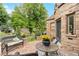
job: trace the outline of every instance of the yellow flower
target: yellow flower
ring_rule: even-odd
[[[46,40],[44,39],[50,39],[48,35],[42,35],[42,37],[41,35],[42,39]]]

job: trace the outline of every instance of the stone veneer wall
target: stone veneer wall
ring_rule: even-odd
[[[50,36],[50,21],[47,21],[46,27],[47,31],[46,29],[48,35]]]
[[[47,34],[52,38],[54,35],[55,37],[55,22],[52,18],[52,20],[48,20],[47,23]]]
[[[75,50],[73,51],[79,50],[79,4],[77,3],[66,3],[64,4],[60,7],[55,9],[54,18],[53,22],[54,20],[55,22],[54,24],[51,22],[53,21],[47,21],[47,26],[48,24],[47,29],[48,33],[51,34],[51,28],[50,24],[52,23],[54,26],[53,29],[54,29],[54,33],[56,36],[56,25],[55,27],[56,21],[56,20],[60,18],[61,20],[61,40],[62,46],[71,47],[69,49]],[[75,26],[74,30],[75,34],[73,36],[71,35],[68,35],[66,32],[66,28],[67,22],[66,24],[67,16],[68,14],[72,14],[70,13],[74,13],[74,28]],[[73,39],[74,40],[69,40],[68,37],[71,36],[72,36]],[[66,49],[67,49],[67,48],[66,47]]]
[[[69,47],[72,47],[74,50],[79,49],[79,19],[78,21],[79,17],[79,4],[69,3],[71,4],[65,4],[61,6],[61,7],[56,10],[55,16],[55,20],[58,20],[56,19],[61,18],[61,41],[62,45]],[[68,34],[66,32],[66,24],[67,26],[66,19],[67,21],[66,15],[70,14],[73,13],[74,13],[74,17],[75,17],[74,21],[74,25],[75,29],[74,30],[75,34],[71,37],[73,37],[73,40],[69,40],[68,38]]]

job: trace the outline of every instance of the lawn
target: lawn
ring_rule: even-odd
[[[27,36],[26,36],[25,40],[30,43],[32,43],[36,41],[36,39],[34,35],[29,36],[31,35]],[[10,33],[0,32],[0,38],[8,35],[12,35],[12,33]]]
[[[12,35],[12,33],[10,33],[0,32],[0,37],[3,37],[8,35]]]
[[[0,37],[7,35],[5,34],[7,33],[1,32],[0,33]]]

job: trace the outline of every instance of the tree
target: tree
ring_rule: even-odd
[[[25,13],[26,16],[27,14],[27,23],[28,21],[27,27],[29,28],[30,32],[34,31],[34,29],[36,29],[35,32],[40,32],[38,31],[43,32],[45,30],[45,26],[47,15],[48,17],[47,12],[44,6],[42,5],[44,4],[40,4],[34,3],[36,4],[23,4],[22,8],[25,10],[23,14]]]
[[[45,23],[46,23],[46,19],[48,15],[47,15],[47,12],[44,6],[43,6],[43,4],[37,4],[36,2],[34,5],[33,3],[26,4],[26,3],[23,4],[21,6],[17,7],[15,9],[14,13],[13,12],[12,19],[14,20],[12,22],[13,22],[13,25],[15,25],[13,27],[18,27],[15,24],[18,24],[19,26],[22,26],[22,27],[25,26],[26,28],[28,28],[31,34],[32,32],[39,32],[40,31],[40,32],[43,32],[45,30]],[[20,23],[20,21],[23,23]],[[18,24],[19,22],[20,24]],[[15,19],[17,19],[15,20]],[[22,26],[22,25],[24,25]],[[14,15],[15,14],[15,15]],[[14,23],[15,22],[15,23]],[[20,25],[21,24],[21,25]]]
[[[4,7],[3,8],[3,4],[0,4],[0,25],[5,25],[6,24],[8,19],[9,19],[9,16],[6,11]]]
[[[12,24],[11,22],[13,28],[14,28],[15,31],[17,35],[20,34],[20,29],[26,26],[25,23],[24,19],[19,13],[15,11],[16,12],[13,12],[11,19],[12,17],[12,22],[11,20]],[[16,6],[16,8],[17,8],[17,7]]]
[[[10,20],[11,20],[6,10],[3,5],[4,4],[0,4],[0,23],[1,31],[8,32],[10,24],[9,27],[7,22]]]

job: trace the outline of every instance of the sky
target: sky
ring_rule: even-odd
[[[20,5],[20,3],[7,3],[3,4],[9,15],[10,14],[11,14],[15,7]],[[54,8],[55,4],[51,3],[44,3],[44,6],[48,12],[49,17],[50,16],[53,15],[54,11]]]

